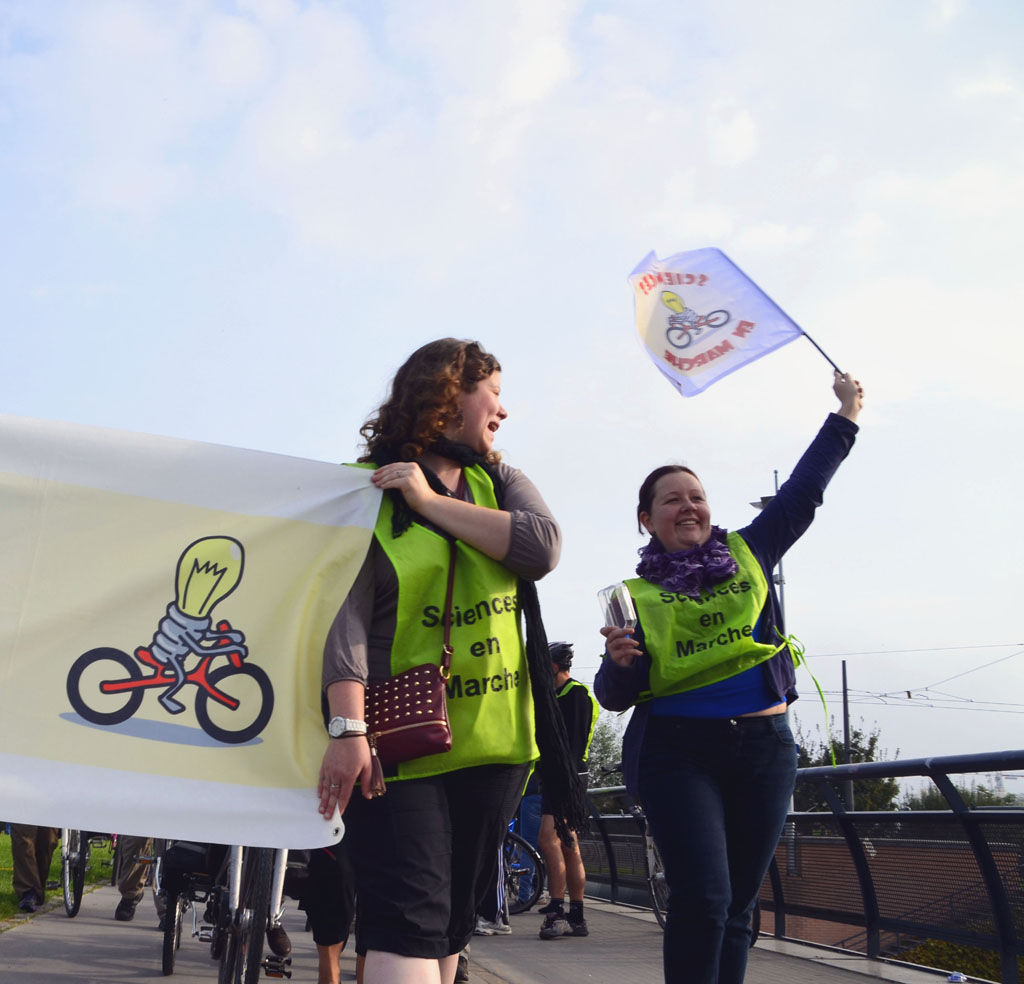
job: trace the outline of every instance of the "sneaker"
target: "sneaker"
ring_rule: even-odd
[[[460,953],[458,957],[457,967],[454,980],[458,984],[464,984],[469,981],[468,959],[464,953]]]
[[[122,897],[115,910],[114,918],[119,921],[131,921],[134,917],[136,908],[143,897],[144,892],[139,894],[136,898]]]
[[[539,936],[541,940],[555,939],[564,936],[569,936],[573,935],[573,930],[566,918],[558,913],[549,913],[545,918],[545,920],[539,932]]]
[[[41,903],[34,890],[29,890],[18,902],[18,909],[27,913],[33,913],[37,911]]]
[[[497,935],[506,935],[511,933],[511,927],[499,919],[493,922],[487,920],[482,917],[478,916],[474,933],[478,935],[486,936]]]
[[[268,945],[273,953],[277,956],[282,958],[290,955],[292,948],[289,937],[281,924],[267,926],[266,935]]]
[[[577,922],[570,919],[567,920],[571,929],[571,935],[578,937],[585,937],[589,935],[589,930],[585,918],[580,918]]]

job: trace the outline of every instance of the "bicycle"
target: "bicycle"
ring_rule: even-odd
[[[544,885],[546,872],[542,856],[533,846],[513,830],[514,819],[504,837],[503,847],[504,893],[506,916],[527,911],[535,905],[539,898]],[[528,889],[524,894],[524,886]]]
[[[646,879],[652,909],[658,922],[663,930],[666,925],[669,891],[660,854],[648,826],[646,817],[639,803],[631,802],[630,812],[640,831],[644,841],[644,856]]]
[[[273,887],[275,866],[273,849],[233,847],[226,849],[213,877],[208,872],[205,847],[181,841],[176,847],[181,856],[193,855],[193,863],[183,863],[179,857],[161,877],[160,889],[164,894],[167,903],[162,944],[162,969],[165,976],[173,975],[177,949],[180,949],[184,919],[192,911],[192,937],[209,944],[211,959],[218,961],[218,984],[257,984],[264,969],[269,977],[291,978],[290,958],[262,957]],[[198,923],[198,903],[206,903],[202,926]]]
[[[80,909],[89,857],[89,836],[78,829],[63,828],[61,836],[61,880],[65,910],[69,918],[75,917]]]
[[[219,637],[215,651],[200,647],[191,650],[201,661],[185,675],[185,682],[197,686],[194,710],[201,728],[212,738],[225,744],[239,744],[256,737],[270,720],[274,703],[273,688],[266,671],[244,659],[244,649],[232,649],[238,635],[224,619],[215,626]],[[93,724],[111,726],[128,720],[141,706],[145,689],[170,688],[178,681],[173,669],[155,658],[149,648],[140,646],[134,650],[135,661],[123,651],[110,647],[93,648],[79,656],[68,673],[66,691],[72,707],[83,718]],[[244,698],[238,699],[218,686],[229,681],[236,694],[241,686]],[[213,719],[210,709],[225,708],[229,714],[223,721]],[[217,655],[225,655],[229,663],[210,670],[210,665]],[[234,721],[241,708],[242,720]],[[153,672],[144,676],[143,666]]]
[[[113,844],[116,840],[116,835],[97,834],[70,828],[62,828],[61,837],[61,883],[65,910],[69,918],[73,918],[79,911],[84,892],[85,878],[90,865],[90,853],[93,846],[103,846],[109,839]]]
[[[666,337],[670,345],[680,349],[688,347],[696,336],[701,335],[706,327],[713,330],[722,327],[728,323],[731,317],[728,311],[718,309],[705,315],[695,316],[690,313],[669,315]]]

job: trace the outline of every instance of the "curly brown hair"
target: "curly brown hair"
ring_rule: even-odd
[[[474,341],[444,338],[426,344],[414,352],[396,373],[387,399],[359,430],[365,441],[366,453],[359,458],[360,462],[372,461],[376,451],[386,448],[407,461],[416,460],[450,425],[459,423],[459,398],[462,393],[472,392],[480,382],[501,369],[497,359]],[[486,456],[495,465],[500,459],[500,453],[492,451]]]

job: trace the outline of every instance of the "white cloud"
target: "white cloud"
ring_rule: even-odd
[[[714,101],[709,108],[707,123],[712,152],[715,160],[719,163],[729,166],[745,162],[753,155],[757,147],[757,127],[750,109],[739,104],[733,99]]]
[[[735,241],[742,248],[754,250],[783,249],[808,243],[813,237],[812,230],[806,226],[792,226],[776,223],[761,223],[756,225],[746,227],[737,231]]]
[[[898,203],[902,205],[913,204],[931,210],[941,210],[943,214],[964,217],[987,217],[1001,216],[1024,209],[1024,174],[995,163],[978,162],[939,177],[921,177],[906,175],[891,175],[881,178],[871,189],[872,196],[879,202]]]
[[[961,82],[954,87],[954,94],[961,98],[996,97],[1013,95],[1020,96],[1020,90],[1012,80],[1001,74],[990,74],[983,77]]]

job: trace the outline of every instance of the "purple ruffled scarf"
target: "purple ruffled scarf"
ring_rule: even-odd
[[[711,535],[706,543],[683,551],[668,552],[655,537],[638,552],[641,558],[635,572],[642,578],[676,593],[683,594],[695,600],[700,598],[702,593],[738,572],[738,564],[729,551],[725,530],[716,526],[711,526]]]

